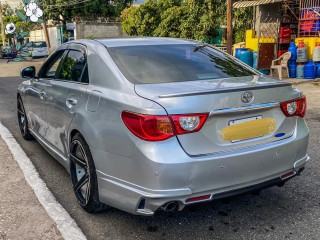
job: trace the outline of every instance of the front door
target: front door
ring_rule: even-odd
[[[46,117],[48,126],[49,134],[47,138],[48,142],[52,145],[66,157],[68,153],[68,129],[75,114],[83,103],[85,94],[88,84],[88,76],[85,52],[82,46],[81,48],[74,47],[69,47],[63,61],[57,78],[50,81],[51,86],[47,88],[46,95],[47,99],[46,104]],[[70,46],[75,45],[77,44],[71,44]]]
[[[45,103],[47,99],[46,92],[51,85],[50,80],[54,78],[63,56],[63,51],[61,51],[52,56],[45,64],[41,74],[40,73],[39,79],[35,79],[31,80],[30,85],[27,89],[27,94],[28,109],[28,113],[27,111],[30,126],[33,131],[40,137],[47,138],[48,133],[48,129],[46,120]]]

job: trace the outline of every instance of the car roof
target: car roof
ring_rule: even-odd
[[[150,37],[132,37],[130,38],[114,38],[98,39],[94,40],[99,42],[107,47],[116,47],[131,46],[152,45],[160,45],[179,44],[193,44],[198,43],[198,42],[191,40],[180,39],[174,38],[170,38]]]

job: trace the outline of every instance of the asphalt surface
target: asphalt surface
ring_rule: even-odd
[[[16,89],[22,80],[17,77],[0,78],[0,121],[8,128],[34,164],[40,175],[59,202],[73,217],[88,239],[274,239],[320,239],[320,193],[319,188],[320,180],[319,176],[320,136],[320,115],[318,109],[311,109],[306,117],[310,131],[310,142],[308,151],[312,161],[308,165],[300,177],[294,178],[281,188],[275,187],[263,191],[258,196],[249,194],[235,197],[224,201],[218,201],[187,207],[181,212],[170,213],[158,212],[152,217],[135,216],[116,209],[110,209],[103,213],[94,215],[88,214],[81,209],[74,196],[69,176],[64,168],[56,161],[36,142],[27,142],[21,138],[16,118]]]

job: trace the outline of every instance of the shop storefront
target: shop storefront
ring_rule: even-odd
[[[245,1],[236,1],[233,6],[235,8],[254,7],[253,28],[246,31],[245,47],[253,52],[255,67],[261,71],[270,69],[272,60],[276,59],[289,50],[293,51],[294,47],[302,48],[304,56],[297,56],[298,59],[294,59],[296,63],[301,65],[306,64],[310,59],[320,63],[320,0],[258,0],[254,1],[249,0]],[[296,52],[292,52],[294,56]]]

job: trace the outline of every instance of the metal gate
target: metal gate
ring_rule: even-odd
[[[267,16],[260,20],[260,26],[258,32],[258,39],[259,37],[258,44],[259,42],[258,51],[258,64],[257,69],[270,69],[272,61],[275,57],[276,53],[276,48],[278,39],[278,35],[280,23],[278,18],[270,17]]]

